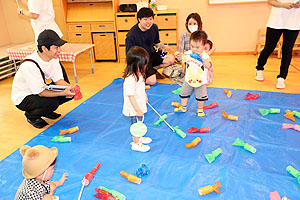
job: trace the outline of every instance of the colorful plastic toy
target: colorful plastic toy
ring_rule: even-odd
[[[180,94],[181,88],[180,86],[178,89],[172,91],[172,93],[176,94]]]
[[[290,174],[296,178],[299,184],[300,184],[300,172],[291,166],[288,166],[286,169]]]
[[[216,193],[220,194],[219,188],[220,190],[221,186],[221,185],[218,180],[216,180],[216,184],[215,186],[211,185],[206,186],[199,189],[198,191],[200,195],[205,195],[211,193],[215,191]]]
[[[260,95],[259,93],[253,94],[252,94],[248,92],[244,98],[246,100],[248,100],[253,99],[253,100],[258,98]]]
[[[145,87],[145,91],[146,90],[150,89],[150,85],[146,85]]]
[[[95,197],[100,199],[109,200],[119,200],[115,197],[110,193],[109,193],[106,191],[99,188],[95,188],[95,189],[97,193],[93,195]]]
[[[160,123],[164,121],[167,117],[166,113],[165,115],[164,113],[159,119],[158,121],[154,123],[154,125],[159,126],[160,126]]]
[[[201,140],[199,137],[196,137],[191,143],[185,144],[185,147],[188,148],[194,147],[198,145]]]
[[[116,198],[117,199],[121,200],[125,200],[126,198],[124,195],[119,192],[115,190],[111,190],[106,188],[107,187],[101,186],[97,188],[96,187],[96,191],[99,193],[104,193],[101,191],[104,191],[108,193],[110,195]],[[108,199],[107,197],[106,199]]]
[[[78,200],[80,200],[83,190],[84,187],[89,185],[89,184],[91,181],[93,177],[97,171],[101,164],[99,163],[97,163],[93,169],[85,175],[82,181],[82,185],[81,190],[79,195]]]
[[[129,181],[136,184],[140,184],[141,182],[141,178],[139,178],[131,174],[126,173],[125,171],[121,171],[120,174],[122,176],[128,179],[128,181]]]
[[[183,138],[187,137],[186,136],[186,132],[185,134],[180,128],[179,130],[179,126],[177,126],[173,127],[173,128],[177,135],[178,135]]]
[[[300,112],[294,111],[293,112],[294,116],[298,117],[299,119],[300,117]]]
[[[75,132],[79,130],[79,127],[77,126],[75,127],[74,127],[67,129],[60,130],[60,135],[64,135],[65,134],[70,133],[70,134]]]
[[[60,136],[57,136],[53,137],[51,141],[53,142],[66,143],[71,142],[71,137]]]
[[[300,132],[300,125],[294,124],[296,125],[292,124],[283,123],[282,125],[282,129],[293,129]]]
[[[224,93],[227,94],[227,97],[231,97],[232,95],[232,91],[225,89],[224,88]]]
[[[291,200],[289,198],[285,197],[283,197],[282,200]]]
[[[290,198],[284,197],[281,199],[281,198],[278,192],[276,191],[272,192],[270,192],[270,200],[290,200],[288,199]]]
[[[259,113],[260,112],[262,116],[265,116],[271,113],[271,114],[280,113],[280,109],[276,108],[271,108],[269,109],[259,109]]]
[[[237,121],[238,120],[238,116],[232,115],[228,115],[223,109],[222,114],[222,116],[230,120]]]
[[[81,93],[79,85],[75,85],[74,88],[75,93],[74,100],[76,101],[77,100],[81,100],[79,99],[83,98],[82,93]]]
[[[205,154],[205,157],[209,163],[212,163],[215,159],[217,157],[222,153],[222,149],[220,148],[218,148],[215,150],[210,154]]]
[[[204,63],[204,61],[199,54],[193,52],[193,53],[190,54],[190,58],[191,57],[203,63]]]
[[[293,121],[295,121],[295,120],[293,112],[289,111],[291,110],[286,110],[286,113],[283,115],[288,119],[289,119]]]
[[[241,139],[237,138],[233,144],[233,146],[240,146],[244,148],[246,150],[254,154],[255,152],[256,154],[256,149],[254,147],[247,143],[244,143]]]
[[[181,106],[179,102],[172,102],[171,105],[178,108]]]
[[[137,177],[141,178],[143,176],[148,175],[150,171],[146,165],[147,164],[142,163],[144,164],[141,164],[141,165],[137,170],[135,174]]]
[[[190,128],[188,129],[188,133],[193,133],[198,131],[200,133],[205,133],[210,132],[210,128],[208,127],[200,127],[199,129],[195,127]]]
[[[203,109],[210,109],[218,106],[219,105],[218,102],[214,102],[208,105],[203,107]]]

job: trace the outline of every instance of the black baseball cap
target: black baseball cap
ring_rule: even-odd
[[[55,31],[48,29],[46,29],[40,33],[37,40],[38,44],[38,45],[43,46],[52,46],[50,45],[61,46],[68,42],[66,41],[61,39]]]

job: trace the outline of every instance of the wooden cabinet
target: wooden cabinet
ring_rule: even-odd
[[[168,45],[175,50],[178,40],[178,32],[177,19],[178,13],[177,15],[177,10],[166,10],[164,11],[155,11],[154,23],[158,25],[160,37],[160,41],[163,43]],[[125,47],[125,42],[126,36],[128,32],[131,28],[133,26],[137,23],[136,13],[125,13],[119,12],[116,14],[117,36],[117,44],[119,55],[118,53],[119,60],[120,62],[124,62],[126,58]]]
[[[105,33],[92,33],[92,35],[93,41],[95,45],[95,50],[94,48],[95,54],[95,60],[99,61],[110,60],[117,60],[116,51],[115,33],[107,33],[103,32]]]

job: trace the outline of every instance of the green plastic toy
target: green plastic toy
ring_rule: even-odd
[[[241,139],[237,138],[233,144],[233,146],[240,146],[244,148],[246,150],[254,154],[255,152],[256,154],[256,149],[254,147],[247,143],[244,143]]]
[[[276,113],[280,113],[280,109],[276,108],[272,108],[268,109],[259,109],[259,111],[263,117],[264,116],[267,115],[271,113],[273,114]]]
[[[171,92],[175,94],[180,94],[181,88],[180,86],[179,88],[173,91]]]
[[[298,117],[299,119],[300,117],[300,112],[296,111],[293,111],[294,116]]]
[[[160,126],[160,123],[164,121],[167,117],[167,115],[165,114],[161,116],[158,121],[154,123],[154,125],[159,126]]]
[[[126,198],[124,195],[119,192],[115,190],[111,190],[106,188],[102,186],[99,186],[101,187],[97,187],[107,192],[113,194],[111,195],[119,199],[120,200],[125,200]]]
[[[290,174],[296,178],[297,178],[299,185],[300,183],[300,172],[291,166],[288,166],[286,169]]]
[[[220,155],[222,153],[222,149],[220,148],[218,148],[215,150],[210,154],[205,154],[205,157],[209,163],[212,163],[214,161],[216,157]]]
[[[57,142],[64,143],[71,142],[71,137],[60,136],[56,136],[54,137],[53,137],[51,141],[53,142]]]
[[[186,136],[186,132],[185,134],[180,128],[179,130],[179,126],[176,126],[172,128],[175,130],[176,134],[183,138],[187,137]]]

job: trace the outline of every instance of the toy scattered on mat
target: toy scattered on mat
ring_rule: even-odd
[[[193,133],[198,131],[200,133],[205,133],[210,132],[210,128],[208,127],[200,127],[199,129],[195,127],[190,128],[188,129],[188,133]]]
[[[54,137],[53,137],[51,141],[53,142],[57,142],[64,143],[71,142],[71,137],[60,136],[56,136]]]
[[[180,94],[181,88],[180,86],[178,89],[172,91],[172,93],[176,94]]]
[[[74,88],[75,94],[74,98],[75,102],[77,100],[79,100],[83,97],[81,91],[80,93],[80,89],[79,85],[75,85]]]
[[[84,186],[90,185],[88,184],[92,181],[91,180],[97,171],[99,167],[102,164],[98,163],[97,163],[93,169],[85,175],[82,181],[82,185],[78,199],[79,200],[81,199],[81,197],[83,190]]]
[[[194,147],[198,145],[201,140],[199,137],[196,137],[191,143],[185,144],[185,147],[188,148]]]
[[[142,165],[136,170],[135,175],[140,178],[143,176],[148,175],[150,171],[146,165],[147,164],[142,163],[144,164],[140,164]]]
[[[227,94],[227,97],[231,97],[232,95],[232,91],[225,89],[224,88],[224,93]]]
[[[146,85],[145,87],[145,91],[146,90],[150,89],[150,85]]]
[[[232,115],[228,115],[223,109],[222,114],[222,116],[230,120],[237,121],[238,120],[238,116]]]
[[[253,99],[253,100],[258,98],[260,95],[259,93],[253,94],[252,94],[248,92],[244,98],[246,100],[248,100]]]
[[[210,154],[205,154],[205,157],[209,163],[212,163],[215,159],[217,157],[222,153],[222,149],[220,148],[218,148],[215,150]]]
[[[299,119],[300,117],[300,112],[294,111],[293,112],[294,116],[298,117]]]
[[[259,109],[259,113],[260,112],[262,116],[265,116],[271,113],[271,114],[280,113],[280,109],[276,108],[265,109],[261,108],[263,109]]]
[[[171,105],[178,108],[181,106],[179,102],[172,102]]]
[[[179,130],[179,126],[176,126],[172,128],[174,129],[176,134],[183,138],[187,137],[186,136],[186,132],[185,134],[180,128]]]
[[[255,152],[256,154],[256,149],[254,147],[247,143],[245,143],[240,139],[238,137],[232,145],[235,146],[240,146],[242,147],[246,150],[254,154]]]
[[[288,166],[286,169],[290,174],[296,178],[299,184],[300,184],[300,172],[291,166]]]
[[[283,123],[282,125],[282,129],[293,129],[300,132],[300,125],[294,124],[296,125],[292,124]]]
[[[203,109],[210,109],[218,106],[219,105],[218,102],[214,102],[208,105],[203,107]]]
[[[167,117],[166,113],[165,115],[164,113],[159,119],[159,120],[154,123],[155,124],[153,125],[160,126],[160,123],[164,121]]]
[[[93,196],[100,199],[113,200],[124,200],[126,199],[125,195],[124,195],[119,192],[115,190],[111,190],[104,187],[105,186],[101,186],[95,189],[98,192],[94,195]]]
[[[281,199],[281,198],[278,192],[276,191],[272,192],[270,192],[270,200],[286,200],[290,200],[286,197],[284,197]]]
[[[140,184],[141,182],[141,178],[139,178],[131,174],[126,173],[125,171],[121,171],[120,174],[122,176],[128,179],[128,181],[129,181],[136,184]]]
[[[199,189],[198,191],[200,195],[205,195],[211,193],[215,191],[216,193],[220,194],[219,188],[220,190],[221,186],[221,185],[218,180],[216,180],[216,184],[215,186],[211,185],[206,186]]]
[[[288,119],[289,119],[293,121],[295,121],[295,120],[293,112],[289,111],[291,110],[286,110],[286,113],[283,115]]]
[[[71,133],[70,134],[75,132],[79,130],[79,127],[77,126],[75,127],[74,127],[67,129],[60,130],[60,135],[63,135],[67,133]]]

